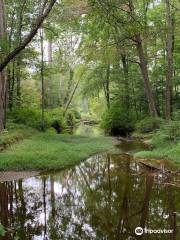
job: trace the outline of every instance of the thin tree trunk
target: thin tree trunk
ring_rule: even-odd
[[[5,125],[5,110],[6,102],[5,104],[6,100],[5,102],[6,92],[6,83],[5,74],[6,73],[2,72],[0,74],[0,131],[4,129]]]
[[[52,87],[52,79],[51,72],[50,70],[50,74],[48,76],[48,80],[47,80],[45,85],[46,93],[46,98],[45,103],[46,107],[51,108],[53,107],[53,98],[52,94],[53,95],[51,91]],[[48,54],[47,52],[48,58],[47,57],[48,62],[48,65],[51,70],[52,65],[52,40],[49,40],[48,43],[48,50],[47,48]]]
[[[69,80],[67,86],[68,84],[67,88],[66,95],[64,99],[64,103],[66,104],[69,99],[71,87],[73,82],[74,73],[73,69],[70,68],[69,73]]]
[[[9,84],[9,109],[12,110],[14,101],[13,102],[14,96],[14,92],[15,78],[15,61],[13,61],[12,70],[11,78]]]
[[[44,40],[43,28],[41,28],[40,31],[40,36],[41,52],[41,130],[44,131],[45,129],[44,111],[45,106],[44,102],[45,104],[45,94],[44,79],[44,48],[43,44]]]
[[[165,116],[166,120],[170,120],[171,118],[171,112],[172,106],[171,108],[172,100],[172,86],[173,68],[173,37],[174,33],[173,28],[173,19],[171,11],[170,1],[168,0],[166,0],[166,9],[167,27],[167,63],[166,80],[165,99]]]
[[[49,40],[48,43],[48,63],[51,64],[52,64],[52,40]]]
[[[5,126],[5,118],[6,100],[6,76],[5,71],[1,71],[3,72],[0,72],[0,132]],[[6,38],[6,25],[5,18],[4,1],[2,0],[0,0],[0,43],[4,42]],[[0,60],[2,59],[5,53],[5,50],[3,46],[0,46],[2,51],[1,50],[0,56]]]
[[[69,99],[66,104],[63,115],[65,115],[72,101],[74,95],[79,84],[80,80],[80,77],[79,79],[76,83],[72,92],[69,98]]]
[[[109,87],[110,73],[110,64],[107,65],[106,73],[106,77],[104,85],[104,91],[106,99],[107,107],[108,108],[110,108],[110,94]]]
[[[20,53],[17,57],[17,64],[16,68],[17,68],[16,74],[17,86],[17,105],[20,106],[21,104],[21,69],[22,57]],[[18,44],[20,45],[22,42],[22,33],[23,21],[23,17],[24,11],[26,4],[27,0],[24,0],[22,4],[20,4],[19,20],[18,31]]]
[[[126,92],[125,93],[125,104],[127,108],[128,113],[129,113],[130,103],[129,88],[129,80],[128,65],[128,60],[126,54],[121,54],[121,59],[123,66],[124,75],[125,87]]]

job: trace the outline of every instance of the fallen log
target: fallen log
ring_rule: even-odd
[[[150,171],[154,171],[169,172],[170,174],[170,171],[166,169],[157,167],[147,163],[145,163],[141,161],[137,162],[139,163],[145,168]]]

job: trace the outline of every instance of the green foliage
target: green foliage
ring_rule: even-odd
[[[178,121],[180,121],[180,110],[176,111],[173,113],[173,120]]]
[[[0,225],[0,237],[4,237],[6,233],[4,226],[1,224]]]
[[[41,110],[37,109],[25,108],[16,108],[9,112],[8,115],[9,119],[10,117],[12,123],[24,125],[40,130],[41,128]],[[74,127],[74,126],[76,122],[76,115],[78,119],[80,116],[78,112],[74,110],[68,110],[65,116],[63,116],[63,109],[52,109],[50,110],[46,110],[45,113],[45,129],[46,129],[50,128],[53,122],[58,122],[61,127],[62,131],[68,129],[68,127]]]
[[[101,126],[105,131],[107,134],[116,135],[122,135],[124,136],[133,131],[134,127],[135,119],[132,113],[130,113],[128,114],[126,110],[121,107],[117,104],[114,104],[111,108],[107,110],[103,117]]]
[[[47,122],[47,128],[51,127],[52,123],[55,121],[59,122],[59,126],[60,125],[62,129],[66,129],[67,128],[67,124],[66,120],[63,115],[63,110],[61,109],[51,109],[53,110],[49,110],[45,112],[45,118]]]
[[[23,108],[14,108],[8,115],[10,119],[12,119],[14,123],[19,124],[23,124],[33,128],[39,129],[40,131],[41,123],[41,111],[37,109]],[[48,123],[46,118],[45,121],[45,127],[47,127]]]
[[[74,127],[75,123],[75,117],[73,113],[74,112],[68,111],[65,116],[65,121],[66,119],[67,126],[72,127],[70,128]]]
[[[71,111],[73,114],[75,118],[75,119],[80,120],[81,119],[81,115],[80,112],[76,111],[78,110],[72,109]]]
[[[149,133],[154,131],[160,128],[160,126],[163,122],[163,120],[159,118],[147,117],[145,117],[145,118],[136,123],[135,128],[137,132],[144,133]]]
[[[40,130],[41,128],[41,110],[37,109],[27,108],[14,108],[8,115],[9,117],[14,123],[19,124],[23,124],[30,127]],[[66,127],[66,123],[63,117],[62,112],[63,111],[59,110],[55,109],[56,110],[46,111],[45,114],[45,127],[46,129],[50,127],[51,127],[52,122],[56,120],[60,121],[62,127],[64,128]]]
[[[162,126],[158,132],[154,135],[152,140],[152,144],[154,147],[158,147],[171,144],[175,144],[179,142],[180,140],[180,122],[178,121],[171,121],[163,125]]]
[[[169,121],[171,122],[167,122],[161,126],[161,127],[154,135],[152,139],[152,147],[153,147],[152,151],[143,151],[136,154],[136,157],[143,158],[158,158],[171,159],[177,161],[179,164],[180,148],[180,122],[178,121]]]

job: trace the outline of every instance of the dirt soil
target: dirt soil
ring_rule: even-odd
[[[0,182],[3,182],[16,180],[20,179],[27,178],[31,177],[36,176],[40,173],[36,171],[22,171],[18,172],[14,171],[6,171],[4,172],[0,172]]]

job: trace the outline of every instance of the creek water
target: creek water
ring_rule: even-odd
[[[118,145],[114,153],[106,153],[94,155],[74,168],[53,173],[48,173],[35,177],[8,182],[4,182],[0,183],[0,223],[4,225],[7,230],[6,236],[1,238],[3,240],[17,239],[24,240],[84,240],[116,240],[137,239],[140,237],[135,234],[135,228],[139,226],[149,229],[173,230],[173,233],[169,233],[145,234],[141,235],[140,239],[160,239],[165,240],[176,239],[180,239],[179,227],[180,225],[180,192],[177,186],[179,179],[175,174],[166,174],[150,172],[142,168],[133,157],[133,153],[145,148],[144,144],[135,142],[125,142]],[[175,169],[168,162],[164,162],[165,166],[169,169]]]

